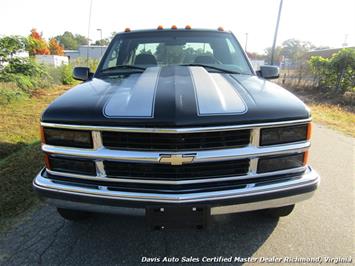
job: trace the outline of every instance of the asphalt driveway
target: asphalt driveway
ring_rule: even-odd
[[[315,125],[310,162],[322,177],[320,189],[311,200],[299,204],[290,216],[278,220],[265,218],[254,213],[215,216],[209,230],[150,231],[146,229],[143,218],[139,216],[109,215],[97,215],[90,220],[78,223],[71,223],[61,218],[52,207],[42,204],[4,235],[0,235],[0,265],[116,265],[125,263],[136,264],[142,261],[142,257],[151,258],[177,257],[198,258],[219,256],[228,257],[323,257],[345,257],[354,256],[354,210],[354,139],[320,125]]]

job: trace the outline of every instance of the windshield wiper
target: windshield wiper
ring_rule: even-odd
[[[220,71],[225,73],[232,74],[242,74],[241,72],[229,70],[222,68],[217,67],[204,64],[192,63],[190,64],[183,64],[180,66],[198,66],[206,68],[210,68],[211,69]]]
[[[100,71],[99,73],[105,73],[114,72],[114,74],[116,70],[136,70],[136,71],[138,70],[143,71],[147,69],[145,67],[141,67],[132,65],[116,65],[118,66],[114,66],[112,67],[106,68]]]

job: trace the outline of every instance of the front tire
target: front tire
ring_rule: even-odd
[[[262,213],[266,216],[276,218],[288,216],[293,210],[295,206],[296,205],[287,205],[289,206],[285,206],[276,208],[267,209],[262,211]]]
[[[67,220],[74,221],[78,221],[86,219],[90,217],[90,213],[89,212],[74,210],[61,208],[57,208],[57,212],[61,215],[60,216]]]

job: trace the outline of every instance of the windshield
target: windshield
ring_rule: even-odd
[[[136,72],[147,67],[154,66],[183,65],[194,65],[207,66],[206,71],[224,71],[234,73],[253,74],[240,47],[232,34],[225,32],[191,31],[177,31],[162,31],[140,32],[121,34],[115,37],[105,54],[97,72]]]

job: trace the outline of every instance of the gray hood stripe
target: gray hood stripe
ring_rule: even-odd
[[[247,108],[242,98],[239,94],[235,87],[226,80],[221,74],[217,73],[208,73],[204,68],[200,67],[190,67],[192,78],[194,85],[198,111],[198,115],[202,116],[207,115],[224,115],[241,114],[247,112]]]
[[[104,109],[104,115],[111,118],[124,117],[133,117],[154,118],[154,109],[156,90],[157,85],[161,67],[150,67],[145,70],[138,78],[134,84],[130,86],[129,84],[122,84],[122,86],[118,87],[114,93],[108,101]]]

